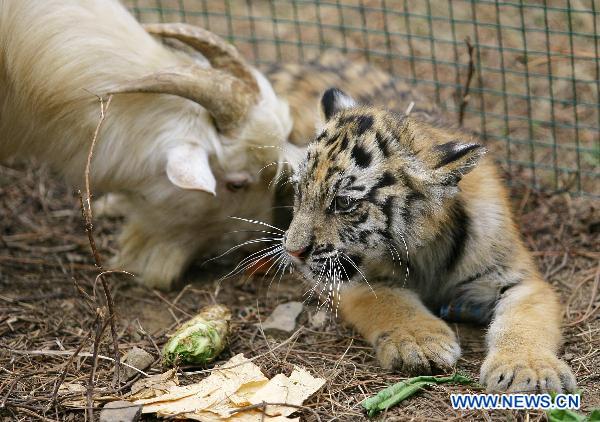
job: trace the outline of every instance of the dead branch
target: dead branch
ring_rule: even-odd
[[[474,48],[468,36],[465,40],[469,57],[469,61],[467,77],[466,82],[464,86],[464,90],[461,97],[461,102],[459,110],[459,126],[462,127],[463,125],[465,111],[469,101],[470,97],[469,92],[471,83],[475,68],[473,54]]]
[[[593,308],[599,288],[600,284],[600,265],[598,265],[594,276],[585,279],[575,287],[567,303],[567,307],[568,309],[575,295],[585,283],[592,279],[594,280],[592,291],[588,305],[582,316],[575,320],[570,322],[566,325],[570,327],[580,324],[591,318],[600,308],[600,305]]]
[[[43,422],[58,422],[57,420],[48,418],[44,416],[38,414],[32,410],[30,410],[27,406],[11,403],[7,406],[11,407],[18,408],[20,413],[21,412],[25,414]]]
[[[65,364],[63,370],[60,375],[53,390],[52,396],[52,400],[48,404],[47,409],[49,409],[51,405],[57,403],[57,395],[61,385],[62,385],[65,380],[68,373],[68,369],[75,359],[79,354],[89,339],[91,335],[91,330],[83,339],[78,347],[75,351],[69,358]],[[93,323],[96,324],[96,322]]]
[[[85,224],[85,229],[92,251],[94,257],[95,263],[98,268],[102,269],[102,264],[101,257],[97,249],[93,235],[93,216],[91,202],[90,171],[93,154],[100,130],[103,124],[109,107],[112,100],[112,94],[108,99],[105,106],[104,98],[99,98],[100,104],[100,118],[93,135],[92,141],[88,155],[84,173],[86,195],[85,202],[81,196],[81,192],[79,192],[82,214]]]
[[[93,306],[96,302],[96,300],[95,296],[90,296],[79,284],[75,278],[73,278],[73,282],[75,287],[80,295],[84,300],[84,302],[88,308],[91,314],[95,312],[95,310]]]
[[[306,410],[311,412],[316,418],[319,422],[321,422],[321,419],[318,413],[313,409],[309,407],[305,406],[298,405],[286,403],[274,402],[267,402],[263,401],[256,404],[250,405],[236,409],[230,411],[230,415],[232,415],[250,410],[261,410],[264,415],[271,416],[277,416],[275,415],[270,415],[266,413],[267,406],[275,406],[288,407],[293,408],[299,410]]]
[[[90,421],[94,421],[93,393],[94,389],[94,381],[98,360],[98,352],[101,339],[109,321],[103,321],[105,316],[102,308],[97,308],[97,316],[93,324],[96,326],[96,331],[93,345],[92,362],[92,367],[89,376],[88,383],[86,389],[87,408],[87,412]]]
[[[100,106],[100,117],[93,136],[88,155],[84,173],[86,194],[85,202],[82,196],[81,192],[79,192],[80,205],[84,222],[84,227],[90,244],[96,267],[101,270],[103,269],[101,257],[97,249],[93,234],[93,216],[91,204],[92,193],[91,193],[90,170],[95,146],[97,142],[100,131],[105,119],[112,100],[112,95],[110,95],[105,105],[103,98],[99,98]],[[120,359],[118,343],[118,334],[116,328],[114,304],[109,285],[104,276],[107,272],[102,271],[97,277],[101,282],[104,292],[108,309],[108,321],[110,325],[113,344],[113,350],[116,367],[120,368]],[[120,385],[120,370],[115,370],[113,377],[113,385]],[[97,341],[102,339],[97,336],[94,343],[94,350],[96,351],[98,347]],[[93,376],[89,379],[93,390]],[[89,407],[91,417],[93,410]]]
[[[111,103],[113,97],[110,94],[105,106],[103,98],[99,98],[100,104],[100,119],[94,133],[87,159],[84,176],[85,177],[86,201],[87,208],[84,208],[86,211],[86,223],[92,224],[92,217],[93,217],[91,205],[90,171],[92,158],[93,158],[93,153],[98,137],[100,131]],[[101,263],[97,251],[94,251],[94,257],[98,266],[101,267]]]

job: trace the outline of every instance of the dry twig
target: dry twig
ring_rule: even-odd
[[[100,130],[105,120],[112,98],[110,95],[105,105],[103,98],[99,98],[100,106],[100,118],[95,130],[90,147],[84,172],[86,195],[85,201],[83,198],[81,192],[79,192],[80,205],[84,222],[84,228],[88,238],[94,259],[96,267],[103,270],[101,257],[97,249],[93,234],[93,216],[91,204],[92,193],[91,193],[90,170],[95,146],[97,142]],[[110,325],[113,342],[113,350],[116,367],[113,377],[113,385],[117,387],[120,383],[120,357],[118,343],[118,334],[116,328],[116,322],[114,305],[109,285],[104,276],[105,274],[115,272],[115,271],[107,272],[103,271],[95,278],[101,282],[105,296],[108,309],[107,321]],[[97,363],[97,355],[100,342],[106,323],[103,324],[97,319],[95,323],[96,327],[96,334],[93,347],[94,354],[92,370],[90,376],[87,391],[88,399],[88,412],[93,422],[93,401],[92,396],[94,385],[95,370]],[[99,308],[96,311],[98,316],[102,319],[106,317],[106,313]]]
[[[475,68],[473,54],[474,48],[468,36],[465,41],[467,48],[469,57],[469,61],[467,77],[466,82],[464,86],[464,90],[461,97],[461,102],[460,104],[458,122],[459,120],[459,126],[463,126],[464,117],[465,111],[469,101],[470,97],[469,92],[471,83]]]
[[[250,405],[236,409],[230,411],[230,415],[232,415],[250,410],[258,409],[262,411],[264,415],[271,416],[266,413],[267,406],[277,406],[288,407],[293,408],[299,410],[306,410],[311,412],[316,417],[317,421],[321,422],[321,419],[319,415],[315,410],[310,407],[292,404],[276,402],[267,402],[263,401],[260,403]]]
[[[595,303],[600,284],[600,266],[599,264],[593,277],[594,282],[588,305],[582,316],[575,320],[568,323],[567,326],[574,326],[579,324],[589,319],[600,309],[600,305],[596,306],[593,310],[592,308]],[[567,303],[569,307],[576,293],[580,291],[581,286],[593,278],[591,277],[585,279],[574,289],[572,294]]]
[[[95,321],[96,331],[93,345],[92,362],[92,367],[90,372],[86,389],[87,411],[90,421],[94,421],[94,411],[93,400],[94,382],[98,360],[98,350],[102,335],[106,328],[108,321],[103,322],[104,317],[104,313],[100,307],[97,311],[97,317]],[[118,365],[117,370],[118,372]]]
[[[91,330],[85,337],[73,354],[69,358],[65,364],[64,368],[55,385],[52,395],[52,400],[48,404],[47,409],[49,409],[51,405],[56,404],[57,400],[57,396],[58,392],[66,377],[70,366],[81,351],[89,339],[91,335]],[[96,324],[96,321],[93,323]]]

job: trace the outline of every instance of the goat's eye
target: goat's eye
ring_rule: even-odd
[[[353,199],[348,196],[337,196],[335,199],[335,211],[342,212],[348,211],[349,210],[353,207],[354,203]]]
[[[231,181],[226,183],[226,187],[230,192],[234,192],[239,191],[247,187],[248,186],[248,182],[244,181]]]

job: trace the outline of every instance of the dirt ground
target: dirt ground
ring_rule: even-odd
[[[33,165],[15,168],[0,167],[0,357],[0,418],[4,420],[83,420],[85,410],[66,407],[72,395],[58,390],[58,384],[87,384],[92,366],[95,308],[103,304],[102,289],[94,283],[97,273],[83,227],[77,196],[45,171]],[[225,265],[209,268],[198,266],[189,270],[176,290],[166,293],[151,290],[120,274],[109,279],[116,309],[120,354],[135,346],[143,348],[157,358],[148,373],[161,373],[159,350],[174,327],[213,301],[229,305],[233,312],[233,332],[229,345],[218,363],[242,351],[248,357],[258,357],[255,361],[269,377],[280,372],[288,374],[296,364],[327,380],[326,386],[305,404],[315,412],[303,411],[297,413],[307,420],[353,420],[364,419],[359,403],[386,386],[403,379],[403,375],[378,368],[372,348],[351,331],[332,320],[322,328],[312,328],[309,319],[315,310],[316,303],[308,303],[301,315],[299,329],[294,338],[278,348],[287,338],[265,336],[256,324],[270,314],[276,305],[291,300],[303,300],[304,286],[290,278],[269,286],[270,279],[242,277],[215,282],[229,267]],[[513,192],[515,210],[524,236],[546,277],[561,294],[565,306],[565,345],[563,355],[575,372],[582,394],[583,411],[600,406],[600,212],[598,202],[561,195],[544,196],[525,190]],[[458,391],[476,391],[472,387],[435,386],[381,416],[378,420],[544,420],[543,412],[476,411],[458,412],[450,407],[449,394]],[[476,378],[484,355],[483,328],[460,324],[454,324],[464,352],[456,368]],[[111,385],[113,368],[110,330],[106,329],[99,340],[99,359],[94,380],[94,396],[123,394],[129,391],[130,381],[116,390]],[[94,233],[103,257],[113,253],[114,233],[119,220],[99,219]],[[182,374],[179,379],[185,384],[200,379],[201,375],[186,376]],[[96,298],[95,306],[86,297]],[[70,358],[80,348],[78,357]]]

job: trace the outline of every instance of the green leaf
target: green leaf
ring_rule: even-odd
[[[548,412],[548,418],[549,422],[585,422],[588,420],[585,416],[570,410],[559,409],[555,409]]]
[[[470,384],[475,382],[467,376],[457,373],[453,375],[444,377],[424,376],[413,377],[398,383],[384,389],[376,395],[366,399],[361,404],[367,411],[369,416],[373,416],[379,412],[386,410],[396,405],[415,394],[422,389],[433,384],[451,383],[466,384]]]
[[[600,422],[600,409],[593,409],[589,416],[586,416],[571,410],[561,409],[556,409],[547,412],[549,422]]]
[[[589,421],[590,422],[600,422],[600,409],[593,409],[588,419]]]

